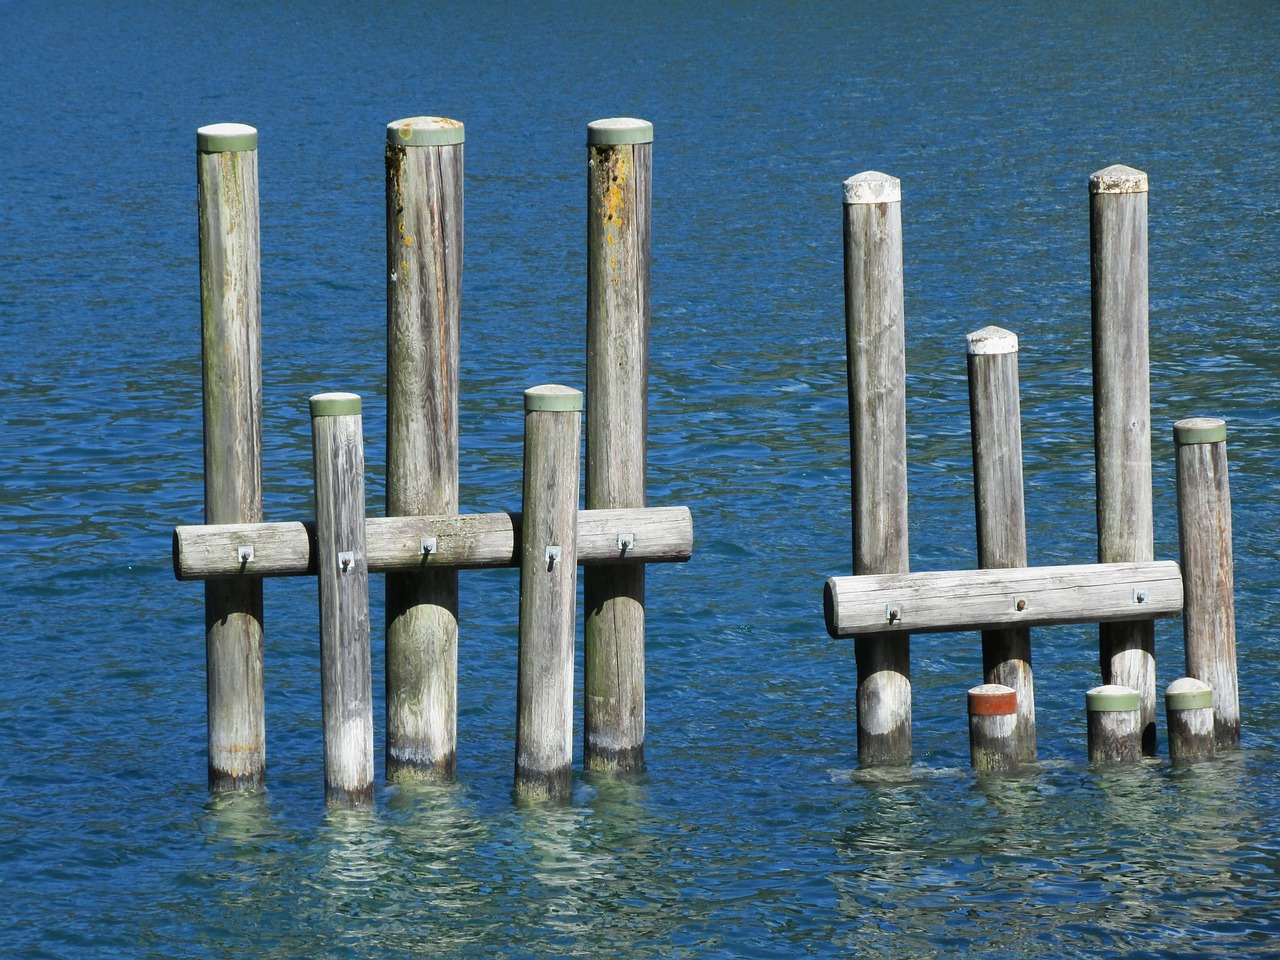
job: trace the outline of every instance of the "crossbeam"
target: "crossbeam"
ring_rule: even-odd
[[[1182,612],[1184,587],[1177,562],[1158,561],[833,577],[825,581],[824,608],[828,632],[835,638],[891,633],[921,633],[995,629],[1007,627],[1119,621],[1175,617]]]
[[[374,573],[425,569],[518,567],[520,563],[522,516],[519,512],[444,516],[369,517],[365,520],[368,570]],[[316,574],[316,545],[314,521],[249,524],[188,525],[173,529],[173,568],[177,580],[199,580],[239,575],[281,577]],[[688,507],[664,507],[582,510],[578,511],[577,554],[578,564],[688,561],[693,551],[693,524]]]

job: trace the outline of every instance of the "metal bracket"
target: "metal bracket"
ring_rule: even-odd
[[[355,556],[353,552],[340,552],[337,557],[340,567],[341,573],[345,574],[350,572],[355,563]]]
[[[560,546],[551,545],[553,546],[547,546],[545,555],[548,571],[552,571],[558,566],[561,561],[562,555],[562,550]]]
[[[885,618],[887,622],[894,623],[901,622],[902,618],[902,609],[900,605],[890,604],[886,606],[886,613]]]
[[[631,550],[634,546],[635,542],[635,537],[634,533],[619,533],[617,537],[617,544],[619,552],[625,555],[627,551]]]
[[[255,560],[253,544],[244,546],[239,546],[237,550],[237,555],[239,563],[243,567]]]
[[[438,542],[436,537],[431,536],[421,538],[421,551],[424,559],[438,552]]]
[[[1134,604],[1143,604],[1149,601],[1149,593],[1146,587],[1134,587],[1132,596]]]

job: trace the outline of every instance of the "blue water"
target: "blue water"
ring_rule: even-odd
[[[0,2],[0,545],[0,955],[16,957],[946,957],[1262,957],[1280,953],[1280,602],[1276,590],[1280,533],[1280,363],[1273,345],[1280,306],[1280,6],[1269,2],[1125,4],[702,4],[295,3],[121,4]],[[650,502],[691,506],[698,538],[692,562],[649,572],[648,775],[632,784],[578,774],[570,807],[531,811],[512,806],[516,576],[508,570],[463,574],[458,783],[445,788],[380,789],[372,811],[330,813],[323,806],[314,582],[266,584],[269,788],[263,796],[210,800],[205,789],[202,589],[171,577],[170,530],[202,519],[194,129],[237,120],[260,128],[267,517],[299,520],[310,512],[308,395],[338,388],[364,394],[371,513],[381,512],[384,429],[383,129],[391,119],[439,114],[467,123],[462,431],[463,508],[477,512],[518,506],[522,388],[583,379],[585,124],[601,116],[639,116],[655,122]],[[1010,780],[980,780],[969,771],[963,693],[981,677],[975,635],[920,637],[913,642],[915,766],[891,776],[856,772],[852,644],[825,635],[822,578],[849,570],[849,493],[841,280],[840,181],[871,168],[903,179],[913,570],[975,565],[963,336],[993,322],[1020,334],[1030,553],[1034,564],[1095,560],[1086,178],[1115,161],[1150,174],[1152,365],[1157,557],[1176,558],[1171,422],[1216,414],[1230,423],[1244,748],[1190,772],[1153,760],[1130,772],[1098,773],[1085,764],[1083,692],[1097,681],[1095,630],[1066,627],[1035,632],[1041,768]],[[1157,626],[1160,687],[1182,673],[1180,625]]]

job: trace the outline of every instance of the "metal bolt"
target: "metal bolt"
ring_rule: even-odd
[[[340,552],[338,556],[342,574],[349,573],[350,568],[354,565],[355,559],[353,552]]]
[[[428,557],[432,554],[438,552],[438,542],[436,537],[423,537],[421,541],[421,550],[424,557]]]
[[[1027,606],[1027,601],[1023,598],[1018,598],[1015,604],[1015,607],[1018,612],[1021,612],[1025,610]]]
[[[1136,604],[1142,604],[1147,602],[1150,597],[1146,588],[1134,588],[1133,593],[1133,602]]]
[[[619,552],[624,554],[634,547],[635,537],[633,533],[619,533],[617,539],[617,544]]]
[[[552,571],[557,567],[561,560],[562,553],[561,546],[552,546],[546,547],[546,559],[548,571]]]
[[[901,621],[902,613],[900,606],[891,605],[886,606],[886,621],[892,623]]]
[[[237,555],[239,561],[242,566],[246,565],[254,560],[254,547],[250,545],[238,547]]]

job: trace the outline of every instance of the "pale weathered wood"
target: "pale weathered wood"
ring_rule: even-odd
[[[463,254],[463,124],[438,117],[413,117],[388,125],[386,146],[388,435],[386,515],[454,515],[458,509],[458,415],[460,308]],[[421,568],[386,577],[386,772],[389,780],[453,777],[456,764],[457,638],[458,570]]]
[[[984,684],[968,690],[968,708],[972,767],[979,772],[1007,772],[1016,769],[1021,761],[1021,748],[1016,728],[1020,722],[1016,691],[1009,686],[998,684]]]
[[[315,486],[325,784],[326,801],[339,805],[372,802],[373,796],[374,759],[368,578],[364,516],[364,465],[360,397],[346,392],[315,395],[311,400]]]
[[[865,172],[844,182],[844,270],[853,517],[853,566],[855,574],[905,573],[908,568],[905,364],[900,181],[877,172]],[[911,698],[909,637],[902,634],[860,638],[856,641],[858,756],[863,766],[909,764],[911,756]]]
[[[1154,561],[1145,563],[1100,564],[836,577],[827,579],[824,603],[828,630],[833,637],[939,632],[1077,623],[1117,621],[1127,619],[1176,617],[1183,604],[1182,580],[1176,562]]]
[[[1237,671],[1232,528],[1225,421],[1215,418],[1193,418],[1177,422],[1174,429],[1177,452],[1177,486],[1180,550],[1186,597],[1184,620],[1186,674],[1209,684],[1213,691],[1215,738],[1219,749],[1240,746],[1240,712]]]
[[[593,122],[588,128],[586,506],[590,509],[644,507],[646,502],[647,397],[650,309],[652,125],[643,120],[617,118]],[[645,566],[640,564],[587,569],[584,573],[584,766],[589,769],[627,771],[642,770],[645,727]]]
[[[1185,764],[1212,757],[1216,751],[1213,689],[1209,684],[1195,678],[1183,677],[1170,684],[1166,691],[1166,718],[1170,760],[1176,764]]]
[[[201,289],[205,505],[205,523],[259,523],[262,518],[261,444],[261,341],[260,244],[256,129],[242,124],[214,124],[197,131],[197,180]],[[211,791],[260,788],[265,778],[265,728],[261,584],[243,580],[216,580],[205,584],[208,732],[208,780]]]
[[[519,566],[523,520],[520,512],[432,517],[367,517],[366,535],[371,573],[434,567],[466,569]],[[173,568],[178,580],[195,580],[244,575],[249,578],[315,575],[314,522],[278,522],[257,524],[195,525],[175,527],[173,539]],[[688,507],[681,506],[578,511],[578,563],[606,565],[687,561],[693,553],[693,523]]]
[[[967,351],[979,567],[986,568],[1026,567],[1027,557],[1020,420],[1018,337],[1009,331],[990,326],[967,336]],[[1029,627],[1016,627],[982,632],[984,683],[1008,686],[1016,692],[1017,723],[1013,733],[1018,760],[1031,763],[1037,756],[1035,706]]]
[[[521,547],[515,793],[521,800],[568,800],[571,795],[575,613],[576,593],[576,525],[579,484],[582,393],[571,388],[546,384],[525,391],[525,439],[523,493],[524,534]]]
[[[1093,369],[1097,494],[1098,558],[1100,562],[1141,562],[1154,557],[1151,464],[1148,316],[1147,174],[1117,164],[1092,175],[1090,185]],[[1139,691],[1142,697],[1143,750],[1149,755],[1156,751],[1156,692],[1153,623],[1147,620],[1103,625],[1100,629],[1100,664],[1104,684],[1126,685]]]
[[[1088,752],[1090,763],[1097,765],[1117,765],[1138,763],[1142,754],[1142,741],[1141,696],[1138,691],[1118,685],[1103,685],[1092,689],[1086,694]]]

